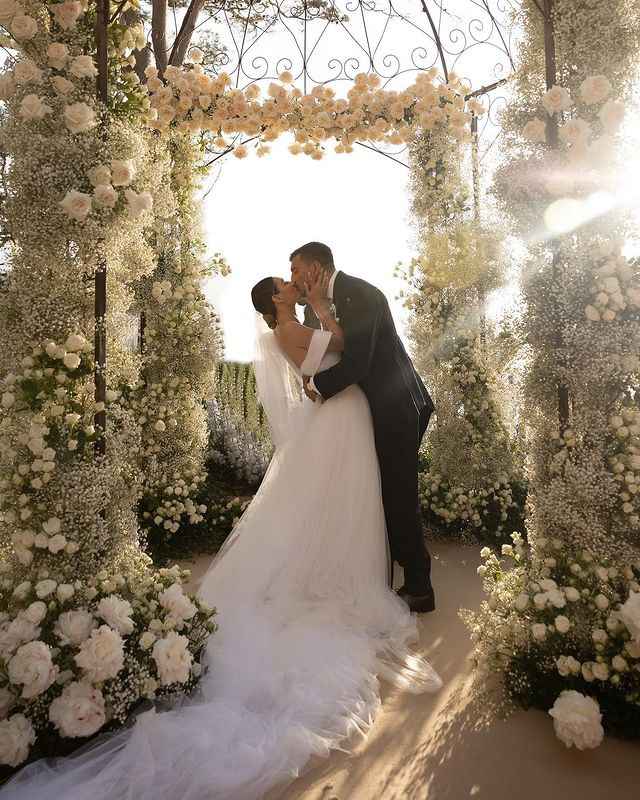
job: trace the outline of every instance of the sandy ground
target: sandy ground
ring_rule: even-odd
[[[480,581],[475,571],[479,561],[479,548],[440,543],[432,548],[438,611],[420,616],[421,646],[444,680],[444,688],[436,695],[415,696],[401,693],[389,686],[383,686],[383,707],[367,739],[356,743],[352,754],[337,752],[310,765],[303,775],[284,789],[273,790],[266,800],[461,800],[471,797],[483,800],[603,800],[609,792],[617,800],[638,800],[640,793],[640,761],[638,745],[607,739],[598,750],[583,753],[565,748],[555,737],[550,716],[538,711],[518,712],[505,719],[491,719],[484,700],[479,701],[469,660],[470,644],[465,627],[457,615],[459,607],[476,608],[482,597]],[[208,566],[209,556],[192,564],[192,590]]]

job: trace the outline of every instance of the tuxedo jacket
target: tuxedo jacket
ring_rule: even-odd
[[[333,367],[314,376],[314,384],[324,399],[328,399],[355,383],[361,386],[370,404],[375,427],[379,430],[388,420],[415,416],[423,433],[434,406],[426,387],[415,369],[397,333],[388,303],[383,293],[365,281],[340,272],[336,277],[333,294],[336,315],[344,332],[345,343],[341,361]]]

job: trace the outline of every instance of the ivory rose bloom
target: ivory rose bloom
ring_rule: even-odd
[[[59,616],[54,629],[55,634],[59,640],[61,645],[69,645],[78,646],[82,644],[85,640],[89,638],[96,624],[92,615],[84,609],[77,609],[64,612]]]
[[[65,106],[64,117],[65,124],[71,133],[80,133],[88,131],[97,124],[94,111],[86,104],[81,101]]]
[[[150,193],[146,191],[138,194],[132,190],[128,189],[124,191],[127,202],[130,215],[135,218],[147,211],[151,210],[153,206],[153,199]]]
[[[565,88],[555,85],[544,94],[542,102],[545,109],[550,116],[556,113],[569,110],[572,104],[570,94]]]
[[[67,191],[64,199],[59,203],[67,215],[74,220],[81,222],[85,220],[91,210],[92,202],[91,196],[85,193],[79,192],[75,190]]]
[[[51,68],[60,70],[64,69],[69,57],[68,47],[64,44],[55,42],[48,46],[47,51],[48,64]]]
[[[31,745],[35,743],[36,735],[31,723],[23,714],[15,714],[7,720],[0,721],[0,764],[15,767],[25,761],[29,753]]]
[[[65,78],[61,76],[53,76],[50,80],[56,91],[61,95],[65,96],[71,92],[75,88],[73,83]]]
[[[134,628],[134,623],[131,617],[133,610],[131,604],[127,601],[115,595],[111,595],[101,599],[96,611],[97,615],[101,618],[112,628],[122,635],[127,635],[133,632]]]
[[[625,603],[620,608],[618,613],[619,619],[623,622],[630,634],[632,639],[640,643],[640,592],[630,592],[629,597]]]
[[[130,159],[126,160],[112,160],[111,167],[112,182],[114,186],[127,186],[134,180],[136,173],[134,162]]]
[[[611,84],[605,75],[596,75],[586,78],[581,84],[579,90],[581,100],[588,105],[593,105],[604,101],[609,95],[612,89]]]
[[[52,108],[45,103],[37,94],[28,94],[23,99],[20,106],[19,113],[20,117],[26,121],[35,121],[44,119],[46,115],[52,113]]]
[[[92,57],[88,55],[79,55],[73,59],[69,67],[69,72],[79,78],[94,78],[98,72]]]
[[[168,685],[174,683],[184,683],[189,679],[192,660],[192,655],[188,649],[188,639],[174,631],[170,631],[167,636],[155,643],[152,652],[152,656],[156,664],[161,685]]]
[[[103,681],[117,676],[124,664],[124,651],[123,642],[120,634],[104,624],[97,629],[93,630],[91,636],[81,644],[80,652],[75,656],[75,663],[83,669],[88,680],[95,682]]]
[[[66,367],[71,370],[75,370],[80,366],[81,362],[80,356],[76,353],[66,353],[63,358],[63,362]]]
[[[8,672],[11,683],[23,686],[21,697],[25,699],[31,699],[41,694],[49,688],[55,680],[58,674],[58,669],[53,663],[50,648],[42,641],[33,641],[21,646],[9,662],[8,667]]]
[[[549,714],[554,718],[554,728],[557,736],[564,743],[567,748],[574,746],[580,750],[595,748],[603,741],[604,733],[601,721],[602,717],[597,701],[575,691],[563,691],[556,700]]]
[[[96,203],[100,206],[108,208],[113,208],[117,202],[118,198],[118,193],[114,188],[114,187],[105,183],[100,183],[94,188],[93,197]]]
[[[38,33],[38,25],[35,19],[30,16],[23,14],[18,14],[13,19],[10,26],[13,36],[20,41],[27,41],[33,38]]]
[[[178,620],[190,620],[197,612],[197,608],[192,602],[184,593],[181,585],[176,582],[160,594],[158,599],[161,606],[167,610],[171,616]]]
[[[32,60],[24,59],[17,63],[14,69],[14,79],[17,84],[24,84],[32,82],[39,83],[42,79],[42,72]]]
[[[99,689],[84,681],[70,683],[66,686],[61,695],[52,702],[49,711],[49,718],[63,737],[88,737],[98,731],[106,722],[105,705],[104,697]]]
[[[83,12],[81,3],[76,0],[66,0],[65,2],[51,6],[51,10],[58,25],[64,30],[68,30],[72,28],[76,25],[77,20]]]
[[[51,579],[46,579],[37,583],[35,587],[36,596],[40,599],[44,599],[50,595],[54,592],[57,586],[57,582]]]

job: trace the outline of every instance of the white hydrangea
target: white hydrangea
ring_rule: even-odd
[[[59,731],[62,736],[74,738],[91,736],[99,730],[106,723],[105,702],[102,692],[96,687],[85,681],[69,683],[64,689],[60,696],[52,701],[49,711],[49,719]]]
[[[557,737],[569,748],[573,746],[580,750],[592,749],[600,745],[604,736],[604,732],[601,722],[602,716],[597,701],[576,691],[562,691],[549,713],[554,718],[554,727]]]
[[[618,618],[623,622],[630,634],[633,640],[640,643],[640,592],[630,592],[629,596],[625,603],[620,608],[618,614]]]
[[[197,612],[197,608],[188,597],[184,594],[182,586],[178,583],[174,583],[160,594],[158,599],[161,606],[167,610],[171,616],[178,620],[190,620]]]

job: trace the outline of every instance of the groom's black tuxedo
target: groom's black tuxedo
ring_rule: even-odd
[[[382,292],[367,282],[340,272],[335,279],[333,298],[337,316],[344,331],[345,346],[341,361],[333,367],[314,376],[314,384],[324,399],[328,399],[354,383],[359,384],[368,399],[372,413],[376,446],[380,467],[383,498],[391,556],[405,568],[405,587],[412,595],[426,595],[430,589],[430,557],[424,543],[418,497],[418,450],[434,406],[428,391],[417,373],[397,333],[387,301]]]

